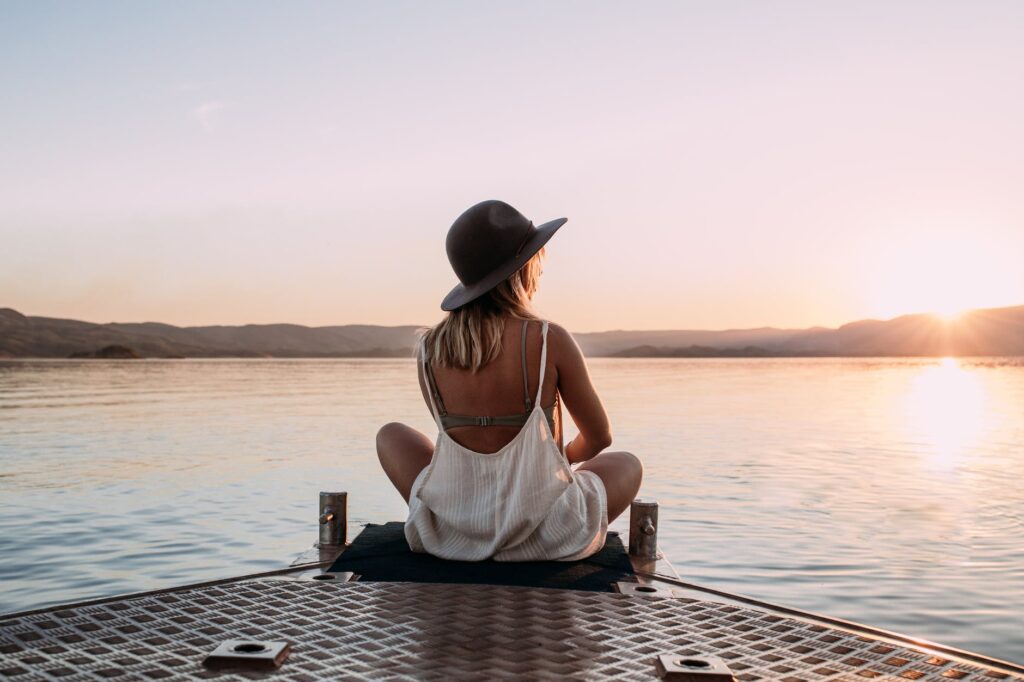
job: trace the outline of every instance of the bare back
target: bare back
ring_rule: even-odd
[[[467,370],[431,365],[434,378],[447,410],[456,414],[489,416],[518,414],[524,412],[523,375],[521,352],[521,324],[518,319],[507,318],[504,327],[500,353],[495,359],[475,373]],[[491,425],[486,426],[469,425],[452,427],[448,431],[449,436],[459,444],[476,452],[493,453],[498,451],[512,440],[521,428],[517,426]],[[527,396],[532,397],[536,394],[541,352],[541,321],[532,319],[528,325],[526,340],[526,362],[528,382]],[[540,405],[545,408],[555,403],[558,392],[558,357],[557,344],[549,344]],[[555,438],[562,449],[562,417],[560,408],[554,412]],[[417,372],[424,401],[429,411],[429,397],[422,373]]]
[[[591,380],[582,351],[570,333],[556,324],[548,323],[546,364],[539,406],[543,408],[557,407],[550,414],[559,448],[570,465],[577,465],[573,474],[594,473],[601,481],[605,492],[608,520],[613,520],[627,508],[639,490],[643,473],[642,463],[634,454],[623,451],[604,451],[612,444],[612,433],[607,414]],[[506,423],[520,420],[525,406],[523,383],[521,318],[507,317],[499,356],[477,373],[450,368],[432,367],[436,387],[453,419],[447,426],[448,439],[475,453],[498,453],[522,432],[521,427],[495,424],[477,425],[473,417],[507,417]],[[383,426],[377,435],[377,450],[384,470],[408,503],[418,476],[433,462],[436,443],[426,435],[401,423],[393,422]],[[536,398],[542,340],[542,321],[528,323],[526,348],[528,395],[532,400]],[[562,446],[562,403],[580,432],[568,443]],[[417,362],[417,373],[425,406],[431,411],[426,375]],[[442,427],[443,415],[434,420]]]

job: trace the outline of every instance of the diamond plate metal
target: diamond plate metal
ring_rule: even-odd
[[[474,585],[301,581],[266,578],[136,597],[0,619],[0,678],[73,680],[207,678],[311,681],[326,679],[400,679],[433,680],[510,678],[655,680],[658,654],[719,656],[742,680],[800,681],[889,679],[930,681],[1024,679],[907,647],[750,608],[690,599],[652,599],[621,594]],[[291,657],[275,672],[241,672],[205,670],[200,662],[212,649],[227,638],[291,641]]]

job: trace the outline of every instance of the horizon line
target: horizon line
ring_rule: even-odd
[[[835,327],[823,325],[812,325],[805,327],[779,327],[762,325],[753,327],[731,327],[723,329],[681,328],[643,328],[627,329],[620,328],[595,331],[571,332],[575,334],[596,334],[624,332],[709,332],[720,333],[765,330],[786,331],[805,331],[815,329],[835,330],[847,325],[863,322],[886,322],[906,317],[929,316],[952,323],[962,316],[985,311],[1005,310],[1024,307],[1023,303],[1015,305],[965,309],[952,316],[934,312],[910,312],[887,318],[862,318],[848,321]],[[310,325],[291,322],[179,325],[155,320],[137,321],[118,321],[96,322],[74,318],[27,314],[9,306],[0,307],[0,312],[9,311],[26,318],[36,318],[82,322],[98,325],[161,325],[183,329],[219,327],[258,327],[289,326],[316,329],[357,326],[383,328],[399,328],[404,327],[427,328],[433,325],[411,324],[384,325],[356,322],[319,325]]]

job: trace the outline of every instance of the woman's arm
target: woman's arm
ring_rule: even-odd
[[[591,459],[613,442],[607,415],[591,381],[584,356],[575,340],[568,331],[556,324],[549,324],[549,343],[552,347],[558,378],[558,390],[569,414],[579,430],[579,435],[566,446],[565,453],[569,463],[578,463]]]

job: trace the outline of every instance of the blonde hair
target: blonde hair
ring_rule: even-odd
[[[532,258],[511,276],[480,297],[452,311],[437,325],[423,330],[426,353],[425,361],[438,366],[468,369],[475,372],[496,358],[500,352],[506,318],[535,320],[539,318],[533,313],[530,302],[538,287],[545,250],[543,246]]]

